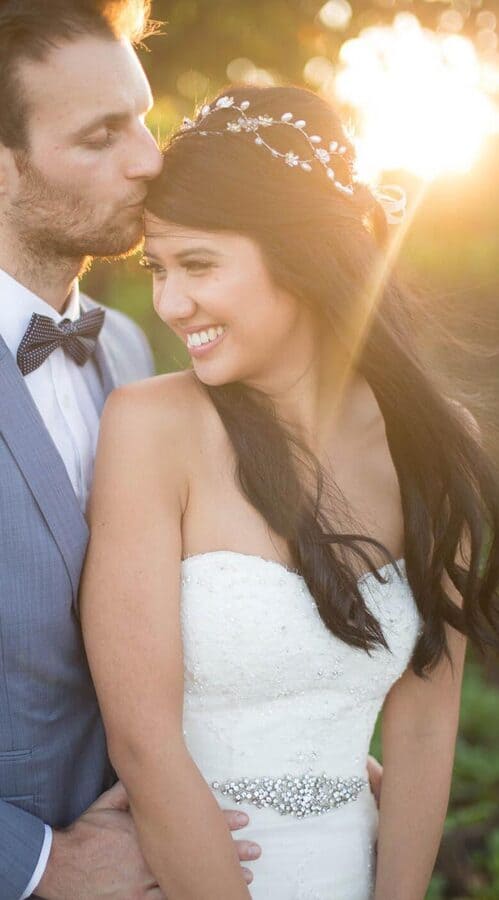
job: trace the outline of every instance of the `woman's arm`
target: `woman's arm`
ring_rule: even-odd
[[[107,402],[102,421],[90,511],[91,537],[82,583],[81,600],[82,625],[88,658],[104,720],[111,760],[126,788],[144,856],[163,891],[172,900],[246,900],[250,897],[231,836],[220,808],[185,747],[182,728],[183,698],[183,668],[180,605],[181,516],[187,501],[186,442],[181,439],[186,419],[185,398],[175,382],[166,396],[164,380],[160,389],[156,380],[117,390]]]
[[[424,900],[440,842],[448,804],[460,707],[460,695],[466,643],[465,638],[450,627],[446,627],[448,643],[454,669],[453,673],[447,657],[441,661],[425,682],[409,670],[394,684],[385,701],[382,718],[383,777],[381,792],[375,900]],[[448,592],[456,602],[461,602],[454,588],[447,584]]]
[[[375,900],[424,900],[433,869],[445,821],[451,784],[456,738],[459,721],[461,688],[466,650],[466,638],[447,624],[445,628],[452,666],[445,656],[425,682],[409,670],[396,682],[385,701],[382,720],[383,772],[381,788],[377,870]],[[448,399],[461,417],[463,426],[481,443],[480,428],[473,415],[457,401]],[[470,539],[465,530],[456,557],[458,564],[467,568],[470,561]],[[458,606],[462,607],[462,598],[448,577],[444,576],[444,586],[448,595]]]

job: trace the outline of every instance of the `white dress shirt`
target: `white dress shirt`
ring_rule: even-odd
[[[85,510],[91,483],[98,434],[99,416],[104,400],[104,393],[95,362],[91,357],[81,368],[62,348],[56,348],[39,368],[25,376],[25,383],[39,411],[47,429],[64,463],[82,510]],[[0,269],[0,334],[15,359],[18,348],[33,313],[49,316],[57,323],[68,317],[73,321],[80,316],[79,288],[76,280],[62,316],[47,303]],[[52,844],[52,829],[46,824],[44,842],[36,869],[20,900],[27,898],[35,891],[45,871]]]
[[[54,443],[62,458],[81,507],[85,509],[92,477],[99,422],[99,414],[105,398],[95,363],[92,357],[81,367],[60,347],[53,351],[41,366],[24,377],[25,383],[30,392]],[[62,316],[52,307],[0,269],[0,333],[15,359],[18,348],[33,313],[50,316],[57,324],[67,317],[73,321],[80,316],[79,288],[76,280]]]

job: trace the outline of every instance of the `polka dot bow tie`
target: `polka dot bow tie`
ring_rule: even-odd
[[[82,366],[92,354],[105,317],[105,311],[99,307],[83,313],[78,320],[63,319],[59,324],[48,316],[33,314],[28,327],[19,346],[17,354],[17,363],[23,375],[27,375],[38,368],[50,355],[57,347],[61,347],[78,365]]]

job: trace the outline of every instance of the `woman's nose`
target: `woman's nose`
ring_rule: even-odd
[[[196,311],[197,305],[191,296],[181,289],[180,285],[175,285],[175,280],[170,274],[168,278],[164,283],[160,289],[155,305],[159,316],[169,325],[192,318]]]

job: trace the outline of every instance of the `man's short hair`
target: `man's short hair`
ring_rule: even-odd
[[[35,0],[0,0],[0,143],[17,150],[26,149],[28,141],[27,126],[29,99],[24,95],[19,74],[19,64],[24,60],[43,61],[53,49],[63,43],[75,40],[84,35],[103,36],[112,39],[127,38],[136,45],[154,29],[150,19],[151,0]]]

